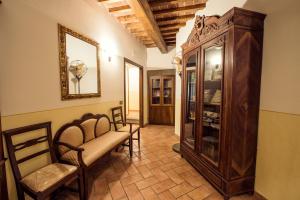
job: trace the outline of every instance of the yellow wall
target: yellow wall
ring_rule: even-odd
[[[110,116],[111,111],[110,110],[111,107],[117,106],[119,102],[115,102],[105,102],[98,104],[87,105],[81,106],[71,107],[39,112],[29,113],[17,115],[2,117],[2,126],[3,130],[5,130],[18,127],[36,123],[48,121],[52,121],[52,134],[54,135],[57,130],[64,124],[79,118],[84,114],[89,112],[96,113],[108,114]],[[17,199],[16,192],[14,185],[14,182],[11,169],[9,162],[6,162],[7,178],[9,195],[10,199]],[[25,163],[25,167],[29,166],[30,168],[44,165],[47,161],[46,157],[40,156],[40,157],[32,161]],[[29,169],[23,169],[26,171]]]
[[[267,199],[274,200],[299,200],[300,198],[300,143],[300,115],[289,114],[267,111],[260,111],[259,128],[258,151],[257,156],[256,179],[255,187],[256,191],[264,195]]]

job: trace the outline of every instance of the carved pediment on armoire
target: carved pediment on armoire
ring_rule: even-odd
[[[196,16],[194,26],[186,42],[182,46],[183,50],[186,50],[196,46],[203,40],[205,39],[206,40],[210,35],[214,35],[220,29],[221,25],[220,20],[220,16],[214,15],[216,16]]]

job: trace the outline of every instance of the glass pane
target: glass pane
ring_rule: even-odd
[[[164,96],[163,100],[164,104],[172,104],[172,91],[173,87],[172,89],[173,83],[172,78],[164,78],[163,82],[164,88],[163,87],[164,92]]]
[[[215,164],[217,164],[219,159],[220,137],[220,120],[221,112],[222,90],[223,68],[222,63],[223,53],[223,47],[216,46],[205,49],[205,57],[203,93],[203,103],[204,101],[202,117],[203,115],[202,128],[202,154]]]
[[[160,104],[160,79],[152,79],[152,104]]]
[[[196,101],[196,71],[197,59],[196,55],[192,55],[188,60],[185,70],[186,70],[186,105],[185,120],[185,124],[184,129],[185,129],[184,133],[185,141],[190,147],[194,149],[195,147],[195,121]]]

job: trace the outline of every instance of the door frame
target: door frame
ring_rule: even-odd
[[[6,176],[6,172],[5,163],[7,159],[4,157],[3,142],[3,138],[1,126],[1,112],[0,114],[0,169],[3,173],[1,178],[0,176],[0,187],[1,185],[0,191],[1,191],[0,195],[0,199],[8,199],[7,183]]]
[[[144,127],[144,97],[143,92],[144,94],[143,84],[144,80],[143,75],[144,70],[142,65],[138,64],[135,62],[125,57],[124,58],[124,118],[126,122],[126,63],[128,63],[135,66],[139,68],[139,123],[140,127]]]

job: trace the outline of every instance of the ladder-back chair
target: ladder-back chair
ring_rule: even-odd
[[[52,143],[51,122],[46,122],[8,130],[3,132],[6,141],[8,153],[16,185],[18,198],[20,200],[25,199],[24,192],[33,198],[38,200],[48,198],[55,191],[59,188],[77,179],[80,199],[83,200],[83,184],[80,169],[76,166],[58,163],[52,147]],[[32,159],[37,159],[39,156],[50,153],[50,157],[51,163],[26,175],[21,174],[20,166],[19,166]],[[21,134],[30,133],[28,132],[34,133],[35,131],[43,131],[44,129],[46,133],[42,135],[40,132],[37,132],[36,137],[30,136],[28,140],[20,142],[14,142],[14,137],[20,141]],[[43,150],[33,151],[32,147],[36,145],[40,145],[35,147]],[[20,158],[21,150],[25,151],[26,155]],[[49,147],[44,148],[44,144]]]

